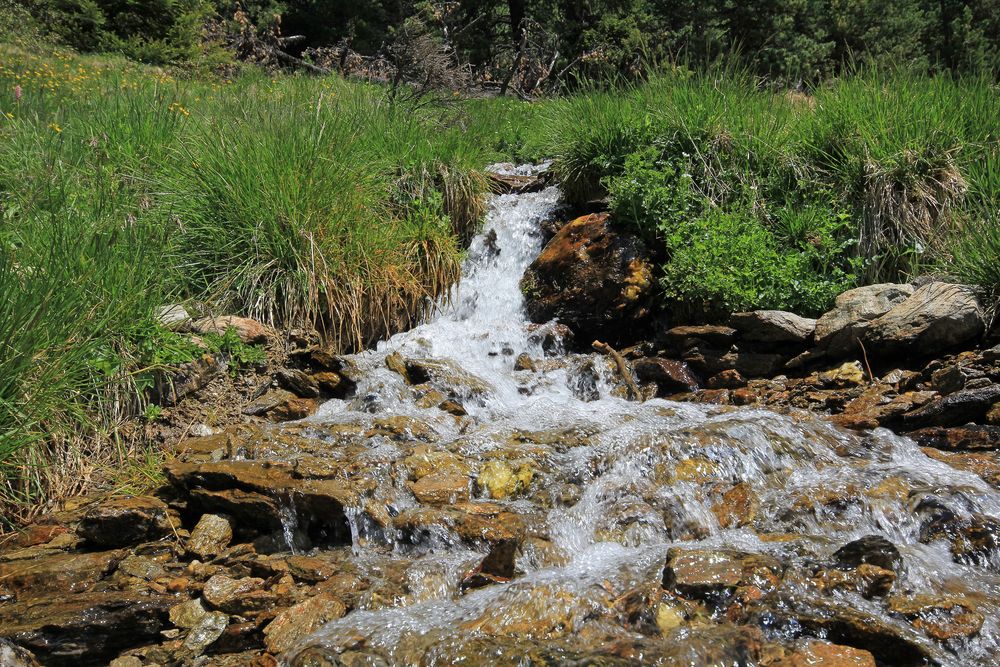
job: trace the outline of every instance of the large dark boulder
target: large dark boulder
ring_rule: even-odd
[[[563,226],[526,271],[521,283],[530,320],[539,323],[555,319],[571,327],[581,343],[588,343],[596,339],[618,342],[633,339],[649,314],[649,300],[653,286],[653,271],[647,250],[641,240],[614,228],[607,212],[580,217]]]

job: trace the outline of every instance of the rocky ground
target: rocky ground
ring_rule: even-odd
[[[204,358],[173,374],[165,413],[151,435],[163,441],[165,485],[148,497],[78,498],[2,540],[0,557],[0,663],[6,665],[276,665],[283,654],[296,666],[405,664],[752,664],[777,667],[954,664],[956,647],[996,628],[1000,601],[990,592],[919,590],[898,585],[906,566],[897,546],[878,535],[835,544],[826,560],[696,544],[703,528],[657,506],[658,529],[687,544],[654,556],[634,574],[573,594],[534,586],[512,614],[465,619],[461,645],[449,645],[431,629],[407,636],[390,656],[361,637],[338,644],[297,645],[327,622],[358,611],[409,606],[443,590],[457,598],[517,579],[527,569],[557,566],[569,559],[545,523],[546,511],[578,502],[584,483],[559,468],[560,456],[590,447],[601,435],[585,427],[491,432],[496,446],[484,453],[460,438],[479,427],[465,408],[489,387],[457,365],[395,354],[383,363],[404,382],[406,399],[422,409],[437,409],[442,422],[373,413],[331,423],[299,422],[330,398],[364,401],[354,390],[364,378],[350,358],[332,354],[307,335],[293,334],[272,345],[272,362],[233,378],[218,359]],[[719,420],[757,406],[787,415],[818,414],[851,436],[820,435],[845,466],[862,465],[880,455],[864,434],[881,427],[911,437],[928,457],[1000,487],[1000,346],[990,347],[987,311],[972,288],[940,281],[863,287],[840,295],[833,310],[814,320],[772,310],[736,314],[726,324],[659,326],[649,300],[652,270],[639,244],[609,227],[606,214],[593,214],[562,225],[524,278],[529,314],[540,323],[557,316],[562,324],[530,327],[547,354],[518,356],[514,372],[610,378],[616,394],[637,402],[657,397],[701,405]],[[921,543],[941,543],[946,560],[994,571],[1000,559],[1000,520],[987,514],[958,513],[900,474],[868,486],[832,484],[786,499],[782,521],[795,526],[796,512],[847,521],[853,508],[882,499],[910,508],[920,522]],[[748,529],[764,543],[780,543],[796,536],[774,531],[771,508],[750,483],[735,483],[711,458],[670,452],[650,474],[649,489],[680,484],[709,508],[716,526]],[[424,543],[445,533],[475,557],[469,565],[415,581],[409,573]],[[639,543],[652,491],[600,520],[597,536],[617,544]],[[253,322],[226,319],[248,343],[274,336]],[[510,191],[538,187],[531,178],[496,177]],[[382,495],[388,483],[413,495],[405,507]],[[707,447],[718,437],[708,426],[684,436]],[[584,353],[595,339],[613,342],[602,358]],[[360,564],[359,546],[377,554]],[[609,465],[594,453],[593,470]],[[595,383],[580,382],[582,399]],[[445,439],[442,423],[460,435]],[[373,439],[392,447],[371,449]]]

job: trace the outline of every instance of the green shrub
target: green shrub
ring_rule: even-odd
[[[797,203],[783,206],[767,216],[756,211],[753,193],[744,192],[730,204],[721,208],[706,195],[690,172],[692,155],[684,153],[663,155],[660,148],[653,147],[627,156],[623,174],[606,179],[615,220],[630,224],[648,241],[663,261],[660,281],[667,308],[680,319],[719,319],[734,311],[761,308],[789,309],[808,314],[818,314],[828,307],[836,295],[853,284],[850,262],[846,257],[850,243],[845,240],[846,214],[837,215],[828,205]]]

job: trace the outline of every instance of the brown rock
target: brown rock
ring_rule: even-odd
[[[199,621],[207,612],[200,599],[192,599],[176,605],[170,608],[169,613],[169,619],[172,624],[178,628],[187,629],[195,626]]]
[[[408,486],[419,502],[436,505],[452,504],[458,501],[467,501],[469,497],[469,486],[470,480],[468,476],[446,471],[432,473],[422,477],[415,482],[409,482]]]
[[[248,613],[266,610],[275,604],[276,596],[269,591],[263,590],[264,581],[258,578],[248,577],[236,579],[220,574],[211,577],[204,585],[202,595],[205,602],[213,608],[232,614],[244,615]]]
[[[42,523],[36,523],[28,526],[18,533],[15,540],[16,545],[23,548],[31,547],[47,543],[59,535],[65,534],[68,530],[65,526],[57,523],[46,524]]]
[[[48,597],[52,594],[76,593],[90,589],[93,585],[112,573],[127,553],[124,549],[106,552],[84,553],[62,553],[0,563],[0,592],[21,599],[29,599],[35,597]]]
[[[270,653],[279,654],[288,650],[304,637],[314,632],[327,623],[345,615],[347,610],[342,602],[326,594],[319,594],[286,610],[277,616],[264,630],[266,644]]]
[[[648,314],[648,302],[653,286],[653,272],[646,248],[639,239],[615,229],[606,213],[581,216],[562,227],[526,271],[520,286],[526,297],[526,307],[530,320],[540,323],[555,319],[567,325],[585,340],[599,339],[613,342],[635,336],[635,327],[643,322]]]
[[[981,422],[994,403],[1000,400],[1000,385],[994,384],[986,387],[974,389],[964,389],[933,400],[922,406],[902,416],[904,424],[911,428],[918,428],[924,426],[957,426],[972,422]]]
[[[633,362],[633,369],[638,379],[642,382],[655,382],[662,393],[671,393],[685,391],[696,391],[699,387],[698,381],[685,362],[658,357],[646,357]]]
[[[995,451],[983,452],[946,452],[935,448],[925,447],[921,449],[925,455],[936,460],[941,461],[959,470],[970,472],[980,476],[986,482],[995,488],[1000,489],[1000,453]]]
[[[501,583],[512,580],[515,575],[515,561],[517,552],[521,544],[521,539],[508,539],[494,543],[489,552],[479,564],[463,578],[460,587],[463,590],[482,587],[494,583]]]
[[[980,632],[985,619],[976,609],[976,605],[966,598],[954,596],[917,595],[912,597],[894,597],[889,599],[889,608],[891,612],[905,616],[917,628],[925,632],[931,637],[940,641],[972,637]]]
[[[275,335],[273,330],[257,321],[252,319],[233,316],[219,316],[199,319],[190,324],[193,332],[203,335],[210,333],[220,335],[224,335],[227,330],[231,328],[235,330],[241,341],[246,344],[262,344]]]
[[[937,427],[930,427],[911,432],[907,434],[919,445],[949,451],[965,451],[996,450],[1000,449],[1000,426],[987,426],[969,425],[969,426],[949,428]]]
[[[176,601],[172,596],[140,595],[135,592],[90,592],[73,595],[54,596],[50,599],[0,606],[0,625],[5,636],[34,653],[44,665],[71,667],[83,664],[105,664],[128,648],[161,639],[159,632],[167,627],[169,609]]]
[[[280,386],[302,398],[316,398],[320,396],[320,388],[317,379],[298,369],[285,368],[278,370],[275,374],[275,378]]]
[[[192,532],[187,544],[187,550],[199,558],[210,558],[222,553],[229,544],[233,536],[232,526],[226,517],[213,514],[204,514]]]
[[[283,402],[267,412],[267,417],[277,422],[290,421],[302,419],[314,413],[318,409],[319,404],[315,399],[295,397],[294,399],[288,400]]]
[[[738,389],[747,386],[747,380],[736,369],[729,369],[720,372],[710,377],[706,384],[709,389]]]
[[[835,569],[823,570],[817,578],[817,582],[823,591],[848,590],[856,592],[866,598],[870,598],[888,594],[895,582],[896,576],[894,571],[866,563],[862,563],[855,568],[847,569]]]
[[[342,376],[335,372],[329,371],[320,371],[313,374],[312,378],[317,384],[322,392],[332,395],[341,395],[343,389],[349,384]]]
[[[242,460],[202,463],[169,462],[164,468],[164,474],[180,495],[188,499],[189,509],[206,513],[224,514],[232,518],[234,525],[242,531],[268,533],[282,530],[283,498],[295,497],[294,507],[298,526],[306,532],[322,532],[329,544],[349,543],[350,530],[343,507],[355,504],[355,495],[345,484],[337,480],[303,478],[290,463]]]
[[[874,656],[868,651],[847,646],[832,644],[816,640],[809,640],[805,646],[788,657],[787,663],[782,661],[779,665],[791,667],[876,667]]]
[[[713,505],[712,510],[722,527],[727,528],[741,527],[750,523],[754,520],[759,508],[759,501],[751,486],[745,483],[739,483],[725,493],[717,504]]]
[[[301,418],[309,414],[308,407],[315,404],[307,399],[300,398],[293,393],[284,389],[270,390],[244,407],[243,413],[250,416],[257,416],[264,415],[275,418],[285,418],[290,419]],[[297,417],[291,415],[302,415]]]
[[[149,497],[131,497],[129,498],[113,498],[102,502],[86,512],[79,525],[77,532],[92,546],[111,548],[130,546],[141,542],[159,539],[173,533],[166,503],[157,498]]]
[[[673,547],[668,553],[667,562],[663,572],[662,587],[669,591],[675,591],[681,595],[699,598],[735,588],[750,583],[757,583],[772,587],[777,585],[777,576],[783,571],[780,562],[769,556],[726,550],[682,549]]]

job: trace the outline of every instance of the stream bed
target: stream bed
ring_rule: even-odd
[[[301,640],[281,657],[288,665],[536,665],[540,664],[799,665],[994,664],[1000,656],[1000,565],[989,543],[1000,509],[1000,495],[980,478],[926,457],[913,442],[884,430],[848,432],[813,414],[626,398],[607,356],[566,353],[557,324],[531,325],[524,315],[519,279],[543,246],[542,224],[558,211],[560,192],[552,186],[539,192],[494,196],[483,231],[471,244],[460,285],[429,321],[348,359],[358,385],[352,398],[326,402],[317,414],[284,429],[327,444],[332,466],[338,461],[337,440],[348,428],[392,425],[352,450],[352,465],[363,469],[358,505],[347,508],[352,566],[364,581],[393,580],[395,585],[359,591],[355,609]],[[293,511],[284,532],[291,548],[307,554],[309,544],[297,545]]]

